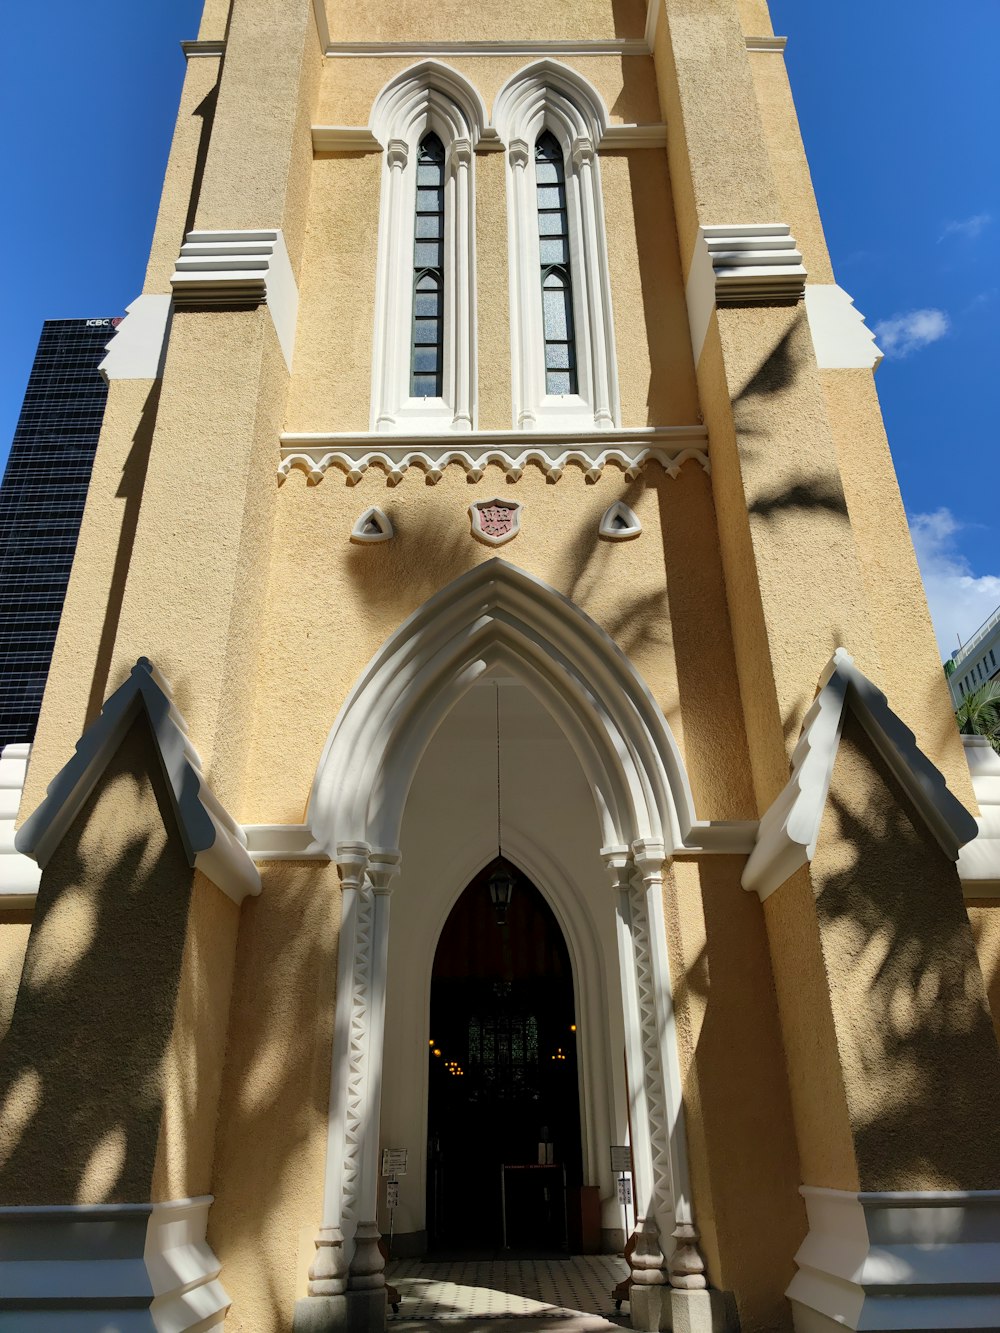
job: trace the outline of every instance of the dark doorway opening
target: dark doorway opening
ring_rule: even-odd
[[[438,943],[432,976],[429,1098],[428,1227],[432,1250],[559,1252],[568,1248],[583,1181],[573,979],[567,947],[555,916],[534,884],[508,866],[516,878],[505,923],[499,925],[487,882],[495,864],[471,881],[451,912]]]

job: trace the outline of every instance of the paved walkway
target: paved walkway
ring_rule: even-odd
[[[617,1316],[610,1291],[629,1272],[626,1264],[617,1256],[572,1256],[565,1259],[473,1259],[431,1264],[417,1259],[392,1262],[385,1275],[402,1295],[399,1315],[389,1315],[389,1325],[396,1333],[428,1331],[427,1324],[446,1321],[447,1333],[472,1333],[485,1328],[490,1333],[523,1333],[535,1328],[551,1333],[596,1333],[628,1326],[628,1306]]]

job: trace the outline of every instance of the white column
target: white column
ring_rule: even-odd
[[[342,888],[342,914],[339,948],[323,1222],[310,1275],[309,1291],[312,1296],[338,1295],[348,1288],[381,1287],[383,1262],[377,1248],[378,1149],[389,917],[389,883],[399,867],[399,852],[373,850],[365,843],[340,844],[336,852]]]
[[[404,314],[401,297],[404,291],[403,268],[407,261],[407,240],[413,230],[406,228],[405,194],[403,172],[407,163],[409,150],[406,141],[399,139],[390,139],[386,153],[386,160],[389,173],[385,201],[386,218],[384,263],[383,267],[384,297],[381,310],[382,322],[379,335],[376,390],[377,396],[375,430],[394,429],[399,382],[400,322]]]
[[[454,314],[452,334],[454,374],[453,415],[452,427],[456,430],[471,431],[473,427],[472,413],[473,363],[472,351],[474,338],[471,265],[473,261],[472,194],[471,182],[472,152],[471,140],[464,138],[455,140],[451,147],[452,170],[455,186],[455,214],[453,232],[453,253],[454,295],[451,303]]]
[[[513,346],[512,365],[517,428],[528,430],[536,427],[535,406],[539,400],[536,365],[540,354],[540,330],[534,330],[535,290],[540,284],[539,272],[533,261],[533,247],[529,245],[526,227],[536,216],[534,201],[529,198],[530,184],[526,173],[530,155],[528,143],[520,139],[511,141],[507,154],[511,170],[511,204],[513,224],[513,263],[512,280],[516,285],[516,299],[513,304],[516,317],[512,322]]]
[[[594,420],[598,429],[614,429],[612,385],[610,374],[612,344],[609,334],[609,311],[606,306],[601,216],[599,204],[593,143],[588,139],[580,138],[573,143],[572,156],[578,182],[582,228],[583,272],[573,278],[586,283],[585,300],[588,317]]]

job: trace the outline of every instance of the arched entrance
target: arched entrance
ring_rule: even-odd
[[[474,878],[454,905],[439,939],[432,974],[429,1039],[427,1220],[430,1246],[435,1251],[531,1250],[556,1251],[579,1247],[582,1173],[580,1104],[576,1045],[577,1013],[569,952],[555,916],[536,886],[510,866],[514,886],[504,922],[500,922],[489,891],[490,865]]]

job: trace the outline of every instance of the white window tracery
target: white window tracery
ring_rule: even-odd
[[[620,418],[609,278],[597,146],[607,127],[607,114],[599,95],[581,75],[557,61],[542,60],[520,71],[505,84],[497,98],[493,116],[501,140],[507,145],[513,416],[516,429],[615,429]],[[551,182],[539,182],[538,144],[555,142],[562,154],[568,251],[561,285],[558,270],[545,263],[540,235],[539,190]],[[553,376],[556,341],[546,335],[545,300],[553,310],[568,291],[567,327],[573,326],[574,377]]]
[[[437,61],[425,61],[390,80],[374,104],[369,128],[385,149],[379,229],[370,428],[380,432],[430,433],[473,430],[476,423],[476,359],[474,193],[474,150],[487,119],[481,98],[459,74]],[[426,268],[435,270],[441,322],[436,384],[416,378],[418,258],[417,218],[422,214],[417,184],[421,146],[431,135],[439,142],[443,163],[442,229],[440,263]],[[426,296],[433,284],[425,272],[422,290]]]

